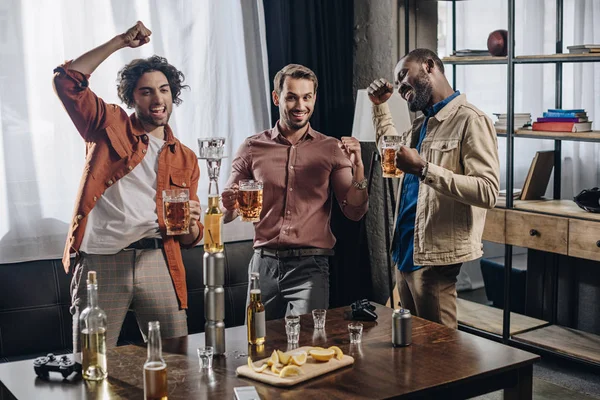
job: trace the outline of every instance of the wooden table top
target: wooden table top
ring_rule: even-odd
[[[288,350],[283,320],[267,321],[267,341],[262,349],[248,348],[245,325],[226,329],[227,352],[225,356],[215,358],[211,372],[200,372],[196,349],[204,345],[204,333],[163,341],[163,354],[168,366],[169,399],[205,398],[232,399],[234,386],[255,386],[262,399],[364,399],[412,397],[430,398],[442,394],[454,393],[443,398],[457,397],[457,391],[474,395],[515,384],[515,376],[512,372],[529,368],[539,357],[533,354],[463,332],[451,329],[413,316],[413,344],[407,347],[394,349],[391,344],[391,321],[392,309],[378,305],[376,311],[379,317],[377,322],[363,322],[364,327],[361,345],[350,345],[347,329],[349,307],[328,310],[325,331],[314,330],[311,315],[301,315],[300,346],[339,346],[343,352],[356,358],[354,365],[288,388],[278,388],[236,376],[236,367],[247,363],[247,352],[256,360],[268,357],[274,349]],[[146,356],[146,347],[130,345],[108,350],[108,377],[104,382],[63,381],[59,374],[51,373],[49,382],[35,377],[32,360],[0,364],[0,393],[7,398],[30,399],[143,398],[143,384],[142,371]]]

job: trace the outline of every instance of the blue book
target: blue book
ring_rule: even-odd
[[[543,117],[546,118],[574,118],[585,117],[588,115],[584,112],[552,112],[548,111],[543,113]]]
[[[548,109],[548,112],[551,113],[585,113],[585,109]]]

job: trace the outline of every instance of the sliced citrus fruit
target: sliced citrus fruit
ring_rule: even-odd
[[[302,372],[299,366],[293,365],[289,365],[285,367],[280,371],[279,376],[283,378],[284,377],[292,376],[301,374]]]
[[[304,351],[300,351],[302,352],[293,353],[291,356],[291,363],[298,366],[301,366],[305,364],[308,356],[306,352]]]
[[[291,360],[290,355],[285,353],[280,350],[277,350],[279,362],[283,364],[283,365],[287,365],[289,364]]]
[[[335,352],[335,358],[339,360],[341,360],[343,356],[343,352],[342,351],[339,347],[335,346],[332,346],[327,349],[329,350],[334,350]]]
[[[278,367],[282,366],[284,366],[278,363],[277,364],[273,364],[271,367],[271,370],[274,374],[279,375],[281,371],[282,370]]]
[[[336,353],[334,350],[330,349],[326,349],[322,350],[311,350],[309,353],[311,357],[317,361],[325,362],[331,360],[329,359],[333,358]]]
[[[277,350],[274,350],[271,356],[268,360],[267,362],[268,366],[272,366],[277,364],[278,362],[279,364],[279,359],[278,355]]]
[[[248,366],[254,371],[258,373],[261,373],[265,371],[268,367],[268,365],[266,364],[264,364],[260,367],[256,367],[253,363],[250,357],[248,357]]]

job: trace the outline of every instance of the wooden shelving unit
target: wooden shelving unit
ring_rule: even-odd
[[[449,56],[442,59],[445,64],[458,65],[470,65],[493,64],[507,64],[507,57],[484,56],[464,57]]]
[[[567,216],[573,218],[595,221],[600,222],[600,214],[587,212],[579,207],[571,200],[515,200],[513,207],[516,210],[527,211],[559,216]]]

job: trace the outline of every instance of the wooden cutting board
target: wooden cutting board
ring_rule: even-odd
[[[239,367],[235,370],[237,375],[249,378],[278,387],[288,387],[328,373],[353,364],[354,358],[344,354],[341,360],[333,358],[326,362],[318,362],[309,356],[305,364],[301,366],[302,374],[298,375],[281,378],[275,374],[268,367],[263,373],[258,373],[251,369],[247,364]],[[260,367],[268,361],[268,358],[254,362],[255,367]],[[293,352],[307,351],[313,348],[309,346],[305,346],[294,350]]]

